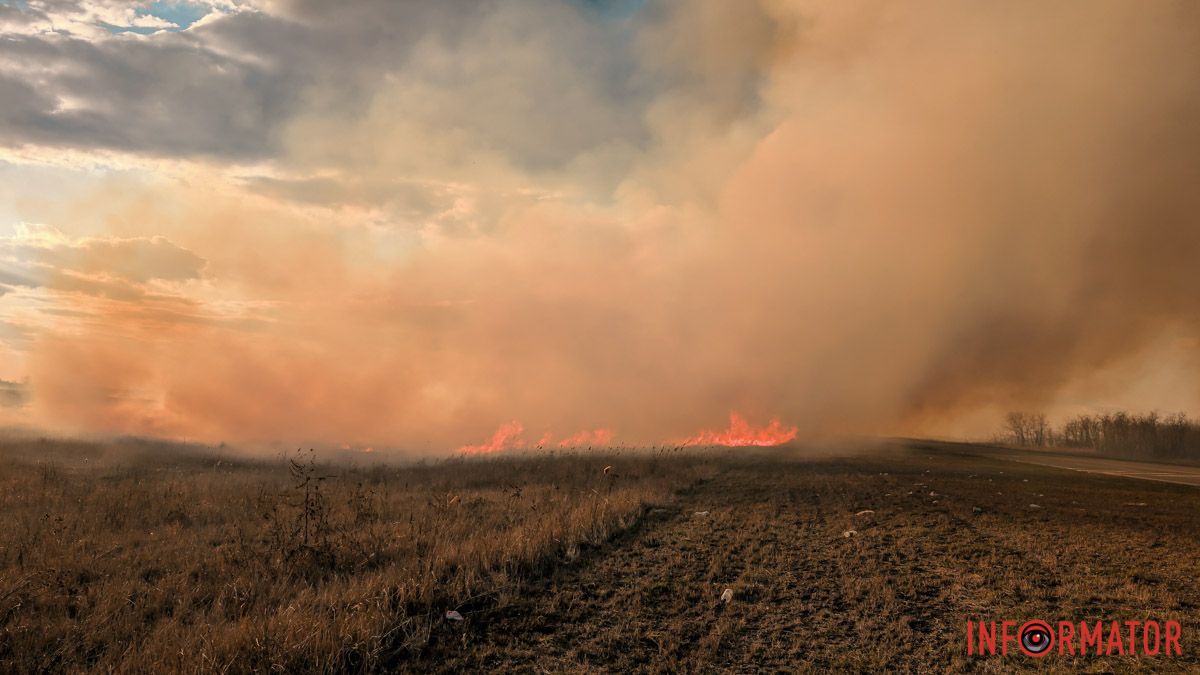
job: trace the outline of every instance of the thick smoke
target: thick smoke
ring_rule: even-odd
[[[498,137],[528,147],[543,129],[529,127],[526,96],[535,95],[536,122],[626,125],[594,85],[560,91],[523,87],[532,82],[570,82],[562,67],[537,49],[557,24],[512,35],[492,24],[456,62],[437,44],[423,44],[402,70],[381,78],[368,102],[345,110],[314,102],[288,123],[278,166],[292,175],[320,176],[324,209],[280,200],[286,181],[273,178],[271,194],[246,195],[265,181],[202,188],[203,181],[147,182],[110,196],[79,198],[105,212],[114,236],[160,235],[204,259],[203,280],[186,282],[195,307],[72,296],[85,318],[34,338],[29,383],[33,410],[42,424],[226,440],[356,442],[436,449],[481,442],[515,419],[532,438],[611,428],[618,442],[653,442],[720,428],[734,410],[759,423],[775,416],[809,434],[980,431],[989,414],[1011,407],[1055,407],[1064,389],[1137,358],[1154,359],[1164,339],[1181,339],[1194,352],[1200,314],[1200,7],[1190,2],[729,3],[717,1],[648,7],[627,47],[638,55],[630,91],[650,91],[636,133],[611,144],[584,143],[568,160],[518,161]],[[515,42],[518,74],[493,87],[488,65]],[[413,191],[405,206],[402,227],[389,200]],[[438,126],[442,109],[453,111],[454,125]],[[331,97],[317,88],[298,105]]]

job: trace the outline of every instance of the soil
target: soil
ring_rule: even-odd
[[[444,624],[420,659],[403,665],[414,670],[545,672],[637,672],[1020,671],[1102,672],[1140,670],[1184,672],[1200,669],[1193,636],[1200,622],[1200,489],[1089,474],[1005,461],[943,446],[915,444],[846,459],[747,459],[679,495],[676,502],[649,510],[639,525],[513,598],[461,612],[466,620]],[[1178,620],[1183,626],[1183,656],[1085,656],[1056,653],[1038,661],[1022,654],[1012,644],[1009,656],[975,656],[967,654],[966,621],[1006,621]]]

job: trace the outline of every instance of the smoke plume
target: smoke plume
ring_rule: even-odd
[[[342,78],[320,72],[299,83],[257,164],[207,157],[136,156],[127,172],[66,185],[60,201],[21,205],[23,219],[52,226],[0,241],[0,289],[14,289],[7,317],[25,327],[23,367],[0,371],[7,380],[26,378],[27,419],[55,428],[143,433],[208,440],[354,443],[437,450],[543,438],[655,443],[722,428],[733,411],[756,425],[796,426],[800,434],[986,432],[1011,408],[1064,409],[1112,404],[1114,392],[1137,390],[1137,362],[1196,365],[1200,298],[1200,7],[1191,2],[723,2],[656,2],[617,16],[559,2],[486,4],[459,21],[427,16],[428,32]],[[329,41],[349,40],[382,19],[347,15],[295,24],[327,27]],[[230,45],[234,16],[203,28]],[[320,12],[303,3],[282,3],[269,12]],[[1181,409],[1200,397],[1197,387],[1176,393]],[[135,250],[102,268],[105,252]]]

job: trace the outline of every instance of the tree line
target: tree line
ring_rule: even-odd
[[[1056,428],[1049,424],[1045,415],[1038,413],[1011,412],[1005,418],[1005,440],[1021,446],[1034,447],[1052,447],[1091,448],[1102,454],[1121,457],[1172,459],[1200,459],[1200,422],[1189,419],[1185,414],[1163,415],[1154,412],[1143,414],[1123,412],[1075,416]]]

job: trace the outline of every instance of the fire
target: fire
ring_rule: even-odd
[[[465,445],[459,448],[458,452],[469,455],[478,454],[489,454],[524,447],[524,426],[516,420],[502,425],[495,432],[489,441],[476,445]]]
[[[548,447],[554,445],[554,435],[548,432],[543,434],[535,445],[527,443],[524,436],[525,430],[521,422],[513,421],[502,425],[495,431],[490,440],[476,445],[464,445],[458,449],[458,453],[470,455],[488,454],[530,447]],[[588,445],[597,446],[609,445],[615,435],[613,430],[602,428],[580,431],[563,439],[556,444],[558,448],[568,448]]]
[[[732,447],[781,445],[794,439],[798,433],[798,427],[784,427],[778,418],[772,418],[766,427],[754,428],[739,413],[731,412],[729,428],[721,431],[704,431],[695,436],[678,441],[678,445],[691,446],[721,446]]]
[[[587,446],[606,446],[610,444],[614,436],[613,430],[598,428],[590,431],[582,431],[564,439],[557,444],[559,448],[567,448]]]
[[[488,454],[527,448],[543,448],[547,447],[572,448],[589,446],[602,447],[611,445],[615,435],[611,429],[601,428],[580,431],[554,442],[555,436],[549,432],[543,433],[534,444],[525,439],[525,427],[516,420],[501,425],[486,442],[463,446],[458,449],[459,454],[473,455]],[[682,440],[675,441],[675,445],[690,446],[719,446],[732,447],[781,445],[795,439],[799,428],[792,426],[784,426],[778,418],[772,418],[766,426],[756,428],[736,412],[730,412],[729,428],[718,431],[703,431],[696,435]]]

